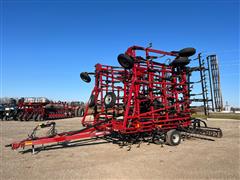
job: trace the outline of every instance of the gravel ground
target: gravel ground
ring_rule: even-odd
[[[214,127],[220,127],[223,131],[223,138],[212,141],[201,140],[192,138],[182,142],[179,146],[173,147],[165,145],[163,148],[159,145],[143,143],[139,149],[135,144],[129,152],[126,148],[119,148],[118,145],[101,141],[94,141],[92,145],[82,146],[79,142],[72,147],[63,148],[57,147],[42,151],[34,155],[27,151],[27,153],[21,153],[18,151],[13,151],[9,148],[3,146],[13,141],[23,139],[32,129],[38,123],[34,122],[19,122],[11,121],[5,122],[0,122],[1,130],[0,136],[1,152],[0,160],[1,166],[0,179],[67,179],[240,179],[240,130],[240,121],[234,120],[209,120],[208,125]],[[76,118],[69,119],[57,120],[57,127],[60,131],[76,130],[80,128],[80,119]]]

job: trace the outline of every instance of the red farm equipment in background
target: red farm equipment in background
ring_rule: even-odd
[[[221,129],[207,127],[206,123],[199,119],[192,119],[190,109],[190,73],[193,68],[187,66],[190,62],[189,57],[195,54],[195,48],[186,48],[179,51],[175,51],[169,52],[136,46],[131,46],[125,53],[118,56],[118,61],[121,67],[96,64],[94,73],[84,72],[80,74],[82,80],[88,83],[91,79],[90,75],[95,75],[95,85],[93,89],[82,120],[82,125],[86,127],[78,131],[66,132],[60,134],[52,133],[50,137],[35,137],[35,131],[40,127],[53,127],[50,129],[55,129],[55,123],[47,123],[37,127],[29,138],[19,142],[13,143],[10,146],[14,149],[31,145],[34,152],[34,145],[39,145],[57,142],[67,142],[84,138],[101,137],[110,139],[122,146],[127,145],[131,148],[131,144],[138,143],[145,141],[160,144],[178,145],[183,137],[190,134],[195,134],[216,137],[221,137],[222,133]],[[172,59],[169,64],[157,62],[157,59],[167,60]],[[145,56],[138,56],[137,51],[142,51]],[[89,116],[89,108],[93,109],[92,116]]]
[[[17,101],[18,100],[11,101],[12,103],[5,104],[2,109],[2,113],[1,118],[3,120],[10,120],[29,121],[31,120],[36,121],[40,121],[52,119],[57,119],[75,117],[81,117],[85,114],[84,113],[85,106],[83,102],[73,102],[69,103],[60,101],[56,102],[50,101],[46,98],[41,97],[41,98],[32,97],[30,98],[22,98]]]

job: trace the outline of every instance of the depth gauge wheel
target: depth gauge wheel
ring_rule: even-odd
[[[181,66],[179,67],[184,66],[185,66],[189,64],[190,63],[190,59],[187,58],[189,57],[178,57],[169,64],[172,66],[177,67]]]
[[[134,60],[129,56],[125,54],[120,54],[117,59],[118,59],[119,64],[126,69],[131,69],[132,68],[134,64]]]
[[[82,72],[80,75],[80,77],[83,81],[87,83],[91,82],[91,78],[87,72]]]
[[[104,104],[106,108],[112,108],[115,104],[116,100],[116,96],[114,92],[110,92],[106,93],[106,94],[104,98]]]
[[[196,53],[196,49],[194,48],[185,48],[183,49],[178,52],[179,54],[179,56],[184,57],[189,57],[195,54]]]
[[[174,129],[173,129],[169,131],[168,131],[166,135],[166,143],[170,145],[171,146],[176,146],[180,144],[181,140],[181,136],[180,132]]]

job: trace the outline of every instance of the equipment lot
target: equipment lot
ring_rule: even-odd
[[[43,150],[33,156],[30,150],[23,154],[13,151],[9,148],[3,146],[16,140],[20,140],[26,137],[39,122],[28,122],[0,121],[1,129],[0,139],[1,141],[1,179],[96,179],[240,179],[240,121],[236,120],[208,120],[208,126],[219,127],[223,130],[223,137],[214,141],[210,141],[192,138],[184,141],[178,146],[173,147],[165,145],[162,149],[160,145],[143,143],[138,149],[136,144],[132,146],[131,151],[127,151],[127,147],[121,148],[116,144],[108,143],[99,143],[106,141],[98,140],[93,142],[93,145],[82,146],[78,141],[73,147],[59,148],[62,146],[52,147],[48,150]],[[56,120],[58,132],[81,129],[80,117],[68,119]]]

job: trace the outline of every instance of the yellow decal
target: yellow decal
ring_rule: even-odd
[[[26,147],[28,145],[32,145],[32,141],[26,141],[25,143]]]

